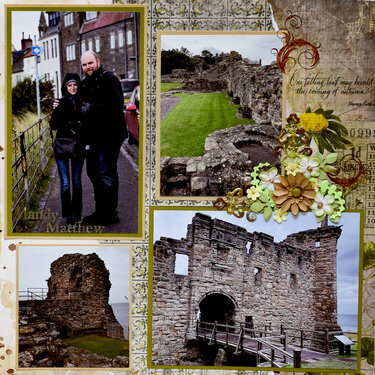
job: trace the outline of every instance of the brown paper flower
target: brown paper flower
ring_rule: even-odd
[[[315,196],[315,191],[311,182],[301,173],[297,173],[295,177],[291,174],[286,177],[282,176],[280,178],[280,183],[274,183],[275,188],[273,196],[274,201],[278,207],[280,207],[283,212],[291,211],[293,215],[297,215],[299,211],[307,211],[309,206],[311,205]]]

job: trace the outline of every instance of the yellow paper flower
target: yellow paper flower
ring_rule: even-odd
[[[278,210],[274,212],[274,219],[278,224],[282,223],[282,221],[286,221],[287,219],[287,214],[289,213],[285,212],[281,211],[282,210]]]
[[[260,196],[260,192],[259,191],[255,186],[251,186],[246,192],[247,192],[247,196],[248,198],[253,200],[254,201]]]
[[[300,172],[298,164],[294,162],[289,162],[285,169],[288,175],[293,174],[291,175],[296,176],[297,172]]]
[[[319,132],[327,128],[328,128],[329,124],[327,120],[322,114],[310,113],[302,113],[300,116],[300,121],[299,125],[305,129],[307,131],[312,132],[314,133]]]

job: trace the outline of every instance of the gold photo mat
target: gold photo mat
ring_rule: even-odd
[[[176,195],[161,195],[161,173],[160,168],[161,130],[161,85],[162,79],[161,70],[161,64],[162,38],[170,36],[182,36],[187,37],[191,36],[192,39],[201,38],[203,41],[205,36],[221,36],[232,37],[241,36],[248,37],[248,41],[251,47],[252,35],[254,39],[258,36],[273,36],[280,39],[282,38],[274,31],[221,31],[202,31],[198,30],[193,32],[191,31],[163,31],[157,30],[156,61],[156,149],[155,172],[156,178],[155,189],[155,198],[162,201],[173,200],[212,201],[218,198],[214,195],[197,196],[191,195],[182,196]],[[285,124],[286,86],[286,81],[284,73],[282,76],[282,96],[280,100],[281,104],[281,123]],[[276,49],[281,46],[275,45],[269,49],[269,56],[272,57],[272,48]],[[181,41],[181,46],[187,48],[183,41]],[[209,40],[206,44],[208,49],[210,41]],[[196,93],[204,93],[204,91],[196,91]],[[272,59],[276,62],[276,56]],[[228,177],[223,174],[223,178]],[[230,101],[229,95],[227,100]],[[270,123],[268,126],[273,127]],[[194,111],[194,107],[190,110]],[[195,124],[191,124],[193,128]],[[254,126],[259,125],[255,123]],[[281,40],[280,44],[283,45]]]
[[[195,260],[194,252],[204,252],[202,245],[211,248],[212,253],[214,251],[212,243],[217,241],[217,248],[221,244],[223,252],[225,247],[234,247],[227,252],[239,250],[239,248],[235,249],[238,244],[233,242],[235,235],[230,233],[224,229],[222,235],[217,237],[217,229],[207,227],[209,219],[206,223],[201,223],[202,227],[197,229],[198,222],[205,219],[198,218],[197,222],[193,224],[191,221],[195,214],[201,214],[214,218],[210,225],[239,226],[241,230],[245,227],[248,232],[252,232],[253,223],[247,223],[242,220],[210,208],[196,207],[188,207],[184,208],[170,206],[172,207],[151,207],[150,216],[150,227],[153,231],[150,233],[149,250],[149,300],[148,304],[150,313],[148,319],[149,332],[148,337],[148,348],[154,348],[157,344],[157,349],[148,352],[148,367],[162,369],[177,369],[234,370],[240,371],[249,370],[258,371],[307,372],[315,371],[322,372],[326,371],[335,372],[355,373],[359,371],[361,364],[361,338],[362,316],[363,258],[363,228],[364,214],[363,210],[350,210],[345,212],[346,215],[357,214],[356,220],[359,224],[356,230],[357,236],[354,241],[358,246],[358,253],[355,258],[358,263],[358,285],[356,309],[358,314],[357,327],[357,338],[358,342],[356,358],[356,369],[341,368],[340,370],[335,367],[323,365],[320,367],[312,361],[313,366],[309,367],[307,363],[303,364],[303,368],[295,368],[291,365],[282,368],[269,366],[265,367],[258,367],[242,365],[190,365],[186,364],[176,365],[163,365],[154,363],[154,360],[163,361],[163,353],[167,350],[160,343],[160,335],[162,335],[162,326],[170,332],[173,338],[173,347],[180,351],[183,346],[189,352],[189,344],[185,336],[192,328],[191,315],[196,315],[196,313],[191,313],[197,310],[196,301],[199,300],[201,304],[204,299],[211,294],[218,294],[231,299],[233,304],[235,294],[239,292],[236,287],[231,285],[237,284],[235,278],[226,289],[222,280],[212,279],[211,282],[207,279],[208,269],[215,273],[215,266],[212,261],[211,268],[204,255],[197,260]],[[167,311],[163,311],[163,307],[172,296],[176,296],[181,294],[181,299],[186,299],[185,288],[189,288],[189,298],[193,302],[187,302],[181,303],[177,298],[175,303],[180,305],[180,309],[187,309],[188,318],[185,319],[181,317],[178,321],[179,328],[173,326],[173,317],[169,315]],[[304,222],[303,228],[295,229],[296,223],[292,223],[286,228],[277,229],[277,236],[284,239],[288,235],[295,233],[317,229],[319,233],[320,224],[316,222],[315,218],[311,212],[309,218],[305,217],[303,218],[309,222]],[[185,272],[179,273],[175,270],[174,275],[169,275],[164,273],[166,269],[171,270],[167,263],[173,262],[177,268],[177,254],[187,254],[188,258],[187,262]],[[162,244],[157,247],[159,248],[158,261],[159,266],[164,267],[164,271],[158,268],[156,272],[156,276],[159,281],[164,277],[163,287],[155,292],[154,285],[154,262],[155,252],[154,248],[157,241]],[[279,224],[269,222],[268,224],[262,222],[257,225],[255,234],[260,237],[263,233],[267,233],[272,236],[272,228],[279,226]],[[208,332],[204,339],[200,336],[202,347],[212,345],[217,342],[212,340],[214,332]],[[249,301],[246,309],[244,304],[238,301],[238,306],[235,302],[235,310],[246,311],[250,314],[257,314],[252,309]],[[163,320],[162,315],[166,318],[160,325],[160,320],[157,321],[158,327],[154,329],[153,310],[158,309],[158,317]],[[346,236],[351,236],[351,229],[350,220],[346,216]],[[197,278],[200,274],[201,280],[198,284],[207,292],[199,296],[202,298],[197,298],[197,293],[202,292],[197,285]],[[225,338],[218,336],[218,347],[226,348],[225,343]],[[230,346],[232,351],[241,351],[242,345],[236,347],[236,342],[230,343]],[[267,273],[266,267],[263,262],[253,258],[253,263],[265,268],[265,272]],[[180,359],[179,352],[166,358],[169,362],[171,357],[177,362]],[[254,239],[255,247],[267,246],[269,252],[268,243],[264,245],[258,239],[256,243]],[[345,305],[342,286],[341,288],[341,308]],[[203,268],[194,272],[195,268],[200,261]],[[173,217],[174,225],[168,225],[167,219]],[[194,231],[198,244],[195,250],[194,245],[195,240],[189,236],[194,237]],[[232,236],[232,241],[225,242],[224,236]],[[160,239],[153,235],[157,226],[158,237],[162,235]],[[157,341],[153,342],[153,335],[157,334]],[[169,280],[170,286],[170,290],[166,284],[166,280]],[[272,253],[270,253],[270,262],[273,264]],[[176,235],[169,236],[169,233],[180,233]],[[252,252],[253,247],[251,245],[248,255]],[[155,213],[161,213],[156,220]],[[247,269],[249,276],[251,272],[251,268]],[[236,332],[237,341],[240,334]],[[255,352],[251,355],[254,361]],[[267,257],[267,253],[263,253],[263,257]],[[293,269],[298,273],[296,265]],[[268,285],[266,292],[271,290]],[[291,262],[295,261],[297,259],[291,258]],[[182,329],[181,326],[184,324],[187,326]],[[225,270],[224,272],[235,272],[233,271]],[[244,334],[251,335],[250,331]],[[304,357],[302,349],[302,362]],[[219,223],[214,223],[217,218]],[[279,244],[274,239],[274,244]],[[218,327],[223,326],[219,322]],[[254,303],[257,299],[253,297]],[[310,341],[306,336],[305,340]],[[308,360],[309,355],[305,356]],[[181,214],[181,220],[178,219]],[[246,248],[241,250],[245,252]],[[298,342],[298,333],[296,337]],[[342,279],[343,273],[340,274]],[[164,299],[158,300],[159,297]],[[188,228],[185,224],[189,224]],[[216,230],[216,234],[212,233]],[[260,330],[263,328],[255,328]],[[293,333],[289,334],[293,337]],[[193,288],[192,283],[195,283]],[[181,222],[185,223],[180,225]]]
[[[49,216],[46,222],[47,228],[46,232],[35,233],[27,232],[14,232],[12,215],[13,203],[12,175],[13,165],[19,164],[18,168],[23,168],[24,160],[12,162],[12,122],[12,92],[11,88],[12,56],[10,52],[6,54],[6,77],[7,81],[6,88],[6,139],[7,144],[6,161],[7,170],[6,175],[6,191],[7,213],[5,220],[5,238],[34,238],[38,237],[49,238],[65,237],[92,238],[116,238],[139,239],[144,238],[145,228],[144,229],[145,215],[144,205],[145,197],[145,165],[146,125],[146,84],[147,70],[146,63],[147,33],[147,20],[146,5],[112,5],[108,6],[89,5],[85,6],[79,5],[60,6],[56,5],[43,6],[39,5],[6,5],[6,50],[11,52],[12,30],[12,12],[45,11],[70,11],[74,12],[89,11],[135,12],[140,14],[140,40],[139,51],[140,55],[139,62],[139,72],[141,92],[139,132],[140,139],[139,144],[138,171],[138,196],[137,200],[138,210],[138,215],[136,219],[138,229],[136,233],[105,233],[105,227],[98,228],[82,225],[78,227],[70,227],[62,222],[57,221],[52,217],[55,213],[39,211],[35,211],[35,215],[39,217]],[[26,205],[23,214],[27,215]],[[120,196],[118,201],[125,198]],[[27,167],[25,172],[27,177]]]
[[[128,313],[129,319],[128,329],[129,357],[129,366],[125,367],[111,368],[111,370],[118,370],[123,371],[131,368],[132,319],[132,259],[133,249],[131,245],[102,245],[104,244],[92,245],[79,244],[73,245],[60,245],[38,244],[29,244],[25,245],[20,243],[16,245],[17,266],[16,307],[17,324],[16,333],[17,350],[16,353],[17,363],[16,367],[18,371],[36,371],[36,369],[43,371],[53,369],[62,371],[65,367],[29,367],[20,367],[18,362],[19,354],[19,320],[20,286],[20,279],[24,276],[20,271],[20,249],[24,252],[29,252],[29,257],[35,258],[35,263],[38,263],[38,258],[31,255],[35,250],[39,250],[39,253],[45,251],[50,251],[50,257],[55,257],[54,261],[62,258],[62,254],[78,255],[76,254],[87,255],[100,251],[100,255],[105,252],[106,248],[116,249],[118,259],[126,257],[126,261],[129,265],[128,269],[123,271],[127,281],[128,289],[123,291],[128,294],[128,305],[129,309]],[[93,367],[85,368],[78,367],[74,369],[94,371],[92,370],[108,371],[108,367],[98,368]],[[35,299],[38,300],[38,292],[35,293],[31,292],[31,300]],[[40,270],[34,267],[28,271],[31,273],[38,273]],[[127,252],[127,256],[120,253],[125,251]],[[55,255],[55,249],[61,255]],[[109,269],[114,269],[113,263]],[[108,268],[103,261],[104,267]],[[119,278],[119,273],[115,277]],[[31,305],[30,309],[35,309]],[[26,332],[26,337],[29,334]],[[124,279],[121,284],[126,280]]]

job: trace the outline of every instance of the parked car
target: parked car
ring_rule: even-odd
[[[139,109],[140,103],[140,87],[138,84],[133,91],[131,95],[128,103],[126,103],[125,110],[125,114],[124,114],[129,135],[129,143],[139,143],[139,121],[140,113]]]
[[[133,91],[136,86],[139,85],[139,80],[137,79],[132,79],[128,78],[130,79],[122,79],[120,80],[122,88],[124,98],[124,102],[125,104],[128,102]]]

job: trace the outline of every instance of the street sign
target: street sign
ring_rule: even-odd
[[[43,51],[42,47],[35,45],[36,46],[32,46],[32,54],[35,55],[39,55],[43,53]]]

